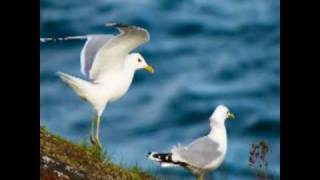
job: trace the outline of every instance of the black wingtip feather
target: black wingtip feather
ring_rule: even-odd
[[[182,162],[176,162],[172,160],[172,153],[154,153],[152,156],[152,152],[149,152],[148,154],[148,158],[151,154],[153,159],[154,158],[156,159],[161,163],[169,163],[177,165],[184,167],[188,166],[187,165],[186,163]]]

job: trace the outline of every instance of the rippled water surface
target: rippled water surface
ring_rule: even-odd
[[[103,25],[107,22],[118,22],[142,26],[150,31],[151,38],[150,42],[136,50],[142,53],[148,63],[155,67],[156,73],[152,75],[140,70],[136,73],[133,84],[126,95],[118,101],[108,105],[103,115],[101,125],[101,140],[113,160],[127,166],[131,166],[137,163],[144,169],[166,179],[192,179],[192,175],[181,169],[163,169],[145,158],[147,151],[168,151],[175,143],[187,144],[195,138],[208,134],[209,128],[208,118],[216,106],[221,103],[225,104],[236,114],[236,121],[227,121],[228,137],[228,151],[224,164],[212,175],[219,179],[255,179],[248,163],[248,154],[252,144],[264,139],[270,145],[269,169],[278,180],[280,173],[280,150],[279,139],[280,119],[279,94],[280,87],[279,36],[279,0],[184,0],[178,1],[164,0],[160,1],[100,0],[67,0],[61,1],[41,0],[41,37],[55,37],[101,33],[116,33],[116,31]],[[81,142],[88,137],[92,110],[90,106],[74,94],[72,90],[59,80],[55,73],[61,71],[81,77],[79,58],[84,41],[65,41],[61,42],[41,44],[40,94],[41,112],[41,123],[54,132],[73,140]]]

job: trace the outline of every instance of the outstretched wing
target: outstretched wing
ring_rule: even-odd
[[[106,43],[100,48],[96,54],[89,73],[90,80],[98,80],[98,79],[108,75],[109,72],[115,71],[123,66],[125,58],[129,52],[141,45],[145,43],[149,40],[149,33],[144,29],[139,27],[113,23],[106,25],[117,28],[120,32],[120,34],[116,36]]]
[[[193,142],[188,146],[184,147],[180,146],[175,148],[172,150],[173,156],[178,157],[179,162],[180,161],[199,168],[203,167],[209,164],[216,159],[221,155],[221,153],[218,149],[219,145],[218,143],[211,140],[211,139],[207,137],[203,137],[198,139]]]
[[[87,38],[87,40],[81,52],[80,59],[81,69],[80,69],[82,74],[88,77],[89,77],[89,72],[91,68],[95,57],[100,48],[109,41],[115,37],[114,35],[88,35]]]

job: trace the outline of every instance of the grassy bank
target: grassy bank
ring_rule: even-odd
[[[97,148],[83,144],[79,144],[71,142],[59,136],[52,134],[42,127],[40,130],[40,180],[46,180],[57,179],[61,180],[76,179],[84,179],[95,180],[99,179],[104,180],[130,180],[155,180],[156,178],[142,171],[137,167],[127,168],[116,164],[110,161],[106,155]]]

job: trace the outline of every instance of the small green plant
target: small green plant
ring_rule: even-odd
[[[94,145],[90,145],[86,139],[83,139],[82,143],[80,144],[76,144],[76,145],[85,150],[89,152],[93,155],[98,159],[105,162],[109,161],[109,157],[107,156],[107,152],[103,149],[99,147]]]

